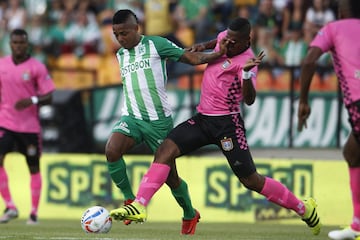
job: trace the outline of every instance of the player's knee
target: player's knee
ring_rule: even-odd
[[[40,172],[40,167],[37,165],[33,165],[29,166],[29,168],[30,174],[36,174]]]
[[[258,174],[259,173],[255,173],[247,177],[240,178],[240,181],[247,189],[258,192],[261,192],[262,189],[264,184],[264,177]]]
[[[116,149],[112,148],[107,145],[105,149],[105,153],[107,161],[110,162],[114,162],[118,160],[120,157],[121,159],[122,154],[118,151]]]
[[[179,152],[180,152],[177,146],[173,141],[169,139],[165,139],[163,143],[160,145],[155,154],[155,160],[154,162],[160,163],[169,164],[173,162],[175,158],[179,156]]]

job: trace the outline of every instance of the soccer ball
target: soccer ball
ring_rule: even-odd
[[[88,233],[107,233],[111,230],[112,224],[112,219],[109,214],[108,210],[101,206],[93,206],[89,208],[88,208],[83,214],[81,218],[81,225],[83,230]]]

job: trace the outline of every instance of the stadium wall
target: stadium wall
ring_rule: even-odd
[[[231,171],[223,157],[213,156],[204,156],[202,157],[183,157],[177,160],[179,173],[188,183],[194,206],[201,211],[203,222],[252,222],[269,221],[283,223],[302,223],[297,216],[290,212],[274,205],[255,192],[250,192],[241,185]],[[112,184],[108,174],[104,155],[92,154],[44,154],[41,163],[41,168],[43,179],[43,188],[39,212],[39,219],[79,219],[84,210],[93,205],[101,205],[109,209],[117,208],[123,202],[123,198],[118,189]],[[345,161],[329,160],[319,160],[313,161],[301,159],[275,159],[257,158],[256,161],[259,172],[272,177],[282,182],[301,198],[312,196],[316,198],[319,204],[319,213],[324,224],[339,225],[346,225],[351,217],[350,193],[348,187],[348,178],[346,165]],[[12,194],[20,212],[20,218],[27,218],[30,211],[29,175],[24,158],[18,154],[14,153],[7,156],[5,166],[8,171]],[[180,221],[182,213],[175,201],[171,196],[169,189],[165,186],[155,195],[148,208],[149,217],[147,221]],[[126,159],[128,166],[128,173],[135,190],[153,158],[149,155],[128,155]],[[4,207],[3,202],[0,202],[0,209]]]

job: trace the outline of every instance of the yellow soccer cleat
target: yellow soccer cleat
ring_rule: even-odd
[[[317,205],[317,204],[314,198],[309,198],[303,201],[305,206],[305,212],[302,218],[303,221],[309,226],[311,230],[314,235],[318,235],[320,233],[321,227],[320,217],[319,216],[316,209]]]
[[[145,206],[144,206],[137,202],[133,202],[133,203],[125,205],[117,209],[115,209],[110,212],[110,216],[115,220],[119,221],[130,220],[138,223],[140,222],[141,223],[146,221],[147,215]]]

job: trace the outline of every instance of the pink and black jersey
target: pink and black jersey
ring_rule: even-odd
[[[208,64],[204,73],[201,89],[200,103],[197,107],[198,112],[205,115],[226,115],[240,112],[240,102],[243,98],[242,93],[242,78],[241,80],[242,67],[249,58],[254,58],[254,53],[250,48],[241,54],[230,58],[225,55],[214,61]],[[215,50],[219,51],[219,43],[226,35],[226,30],[218,34]],[[254,87],[256,86],[256,80],[257,66],[250,70],[254,73],[252,79]]]
[[[0,126],[16,132],[31,133],[40,133],[40,125],[38,113],[38,105],[33,105],[21,111],[16,110],[14,106],[17,101],[24,98],[29,98],[32,96],[47,94],[55,90],[55,86],[44,64],[43,64],[34,58],[30,58],[24,62],[17,65],[14,64],[11,56],[0,58]]]
[[[358,34],[360,27],[360,19],[343,19],[345,20],[340,20],[329,23],[322,28],[311,43],[310,46],[315,47],[319,47],[323,52],[330,51],[332,54],[334,68],[340,84],[344,99],[344,103],[346,106],[360,99],[360,35]]]

